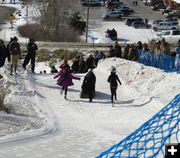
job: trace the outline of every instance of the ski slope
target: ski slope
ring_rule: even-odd
[[[60,94],[60,87],[56,85],[56,79],[53,79],[54,75],[49,73],[45,74],[39,74],[40,71],[45,69],[49,71],[47,64],[41,63],[37,64],[36,74],[32,74],[24,70],[19,65],[18,76],[9,77],[8,65],[0,69],[0,73],[5,76],[1,83],[5,83],[9,92],[6,99],[6,103],[14,112],[9,114],[0,112],[0,126],[3,127],[4,134],[0,139],[0,157],[4,158],[21,157],[31,158],[32,156],[38,158],[42,157],[46,158],[50,157],[55,158],[82,158],[86,157],[90,158],[96,156],[127,136],[155,114],[162,108],[179,92],[180,86],[180,75],[176,73],[167,73],[155,68],[145,66],[134,62],[116,58],[101,60],[98,66],[94,71],[97,80],[96,85],[96,96],[92,103],[88,103],[88,99],[81,99],[79,96],[81,87],[85,74],[75,74],[81,78],[81,81],[74,80],[75,85],[69,88],[67,96],[68,100],[64,100],[64,96]],[[107,81],[111,66],[117,67],[117,73],[122,83],[118,88],[118,101],[113,108],[110,101],[110,94],[109,85]],[[2,121],[6,117],[6,122]],[[7,126],[2,126],[5,122]]]

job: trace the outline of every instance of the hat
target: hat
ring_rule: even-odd
[[[35,42],[35,39],[34,38],[30,38],[29,41],[31,42]]]
[[[68,69],[71,67],[67,64],[65,64],[64,63],[63,68],[67,70]]]
[[[113,65],[111,68],[111,73],[116,73],[116,69]]]
[[[15,36],[13,39],[13,41],[17,40],[16,41],[19,39]]]

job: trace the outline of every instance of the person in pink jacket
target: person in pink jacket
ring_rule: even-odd
[[[69,67],[69,65],[65,64],[64,64],[63,68],[60,70],[56,76],[54,76],[54,79],[58,77],[59,77],[58,82],[57,84],[61,86],[62,86],[61,95],[63,92],[64,91],[65,91],[65,95],[64,97],[66,100],[67,90],[68,92],[68,87],[74,85],[72,81],[72,79],[80,80],[80,78],[73,76],[71,74]]]

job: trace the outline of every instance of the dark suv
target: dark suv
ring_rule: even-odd
[[[144,19],[140,18],[130,18],[126,20],[126,25],[131,26],[132,26],[132,23],[135,22],[139,21],[144,22]]]
[[[136,21],[132,23],[132,26],[136,28],[150,28],[152,26],[148,24],[143,21]]]

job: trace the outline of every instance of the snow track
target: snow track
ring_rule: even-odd
[[[17,141],[19,138],[15,135],[11,136],[16,141],[14,141],[0,145],[0,157],[12,158],[15,154],[18,158],[24,157],[29,158],[34,157],[39,158],[43,157],[46,158],[50,157],[55,158],[75,158],[94,157],[114,144],[117,143],[128,135],[149,119],[165,105],[177,93],[180,87],[179,82],[173,82],[180,79],[179,75],[174,73],[168,74],[153,68],[144,66],[137,63],[116,58],[113,58],[100,61],[98,68],[94,71],[97,79],[96,86],[96,98],[90,104],[87,99],[83,99],[79,98],[80,90],[83,80],[85,74],[77,74],[81,79],[81,81],[74,80],[74,86],[68,88],[67,100],[65,100],[63,95],[60,95],[60,87],[56,84],[56,80],[53,79],[54,75],[50,74],[41,74],[21,73],[18,77],[4,78],[8,80],[11,91],[9,98],[6,99],[20,104],[16,108],[17,111],[24,104],[22,113],[29,112],[29,114],[34,115],[38,118],[40,118],[43,123],[34,129],[32,125],[32,118],[28,118],[28,122],[30,127],[19,134],[20,138],[29,138]],[[113,64],[117,69],[117,73],[122,83],[122,85],[118,87],[118,103],[116,103],[114,108],[111,106],[109,84],[107,81],[110,69]],[[42,70],[46,66],[41,63],[38,67]],[[21,121],[25,121],[24,117],[21,117]],[[16,93],[16,100],[12,100],[14,97]],[[160,81],[161,87],[158,86]],[[7,151],[11,148],[11,152]],[[7,139],[9,141],[13,139]]]

